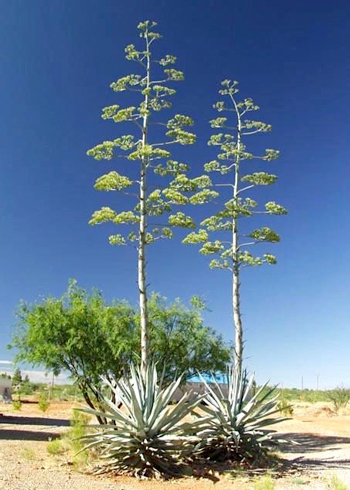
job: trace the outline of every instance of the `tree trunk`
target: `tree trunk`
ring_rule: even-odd
[[[149,346],[148,321],[147,287],[146,280],[146,260],[145,251],[146,245],[145,241],[146,235],[146,213],[145,204],[146,194],[145,190],[146,182],[146,174],[144,169],[142,169],[142,173],[140,191],[140,210],[141,214],[140,221],[140,231],[138,257],[138,282],[139,292],[140,314],[141,340],[141,369],[142,375],[144,378],[147,367]]]
[[[86,402],[89,407],[95,410],[96,410],[96,408],[90,398],[88,393],[86,389],[80,386],[80,389]],[[107,420],[104,418],[98,415],[96,415],[96,417],[98,421],[98,423],[102,425],[103,424],[107,423]]]
[[[233,314],[235,333],[235,357],[234,361],[235,365],[235,373],[236,377],[240,377],[242,373],[243,353],[243,330],[241,318],[240,303],[240,291],[239,272],[238,267],[234,266],[233,279]]]
[[[233,219],[232,242],[233,264],[232,298],[234,327],[235,333],[235,349],[234,366],[236,378],[240,378],[242,374],[243,352],[243,329],[241,317],[240,300],[240,271],[238,258],[239,254],[238,213],[235,213]],[[237,127],[237,151],[238,151],[235,164],[235,175],[233,196],[234,202],[238,204],[239,187],[240,171],[239,173],[241,142],[241,121],[239,111],[235,103],[238,124]]]
[[[146,266],[146,243],[147,213],[146,204],[147,194],[146,177],[148,160],[144,155],[141,162],[140,197],[140,218],[139,235],[138,258],[138,283],[139,293],[140,315],[141,343],[141,372],[144,379],[147,367],[149,354],[148,308],[147,299]],[[146,37],[147,66],[146,85],[146,93],[144,103],[147,111],[149,98],[148,91],[150,84],[150,59],[148,37]],[[142,135],[142,149],[147,145],[148,117],[148,113],[143,116]]]

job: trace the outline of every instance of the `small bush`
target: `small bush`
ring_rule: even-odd
[[[296,478],[293,478],[292,483],[295,485],[304,485],[308,482],[302,478],[298,477],[294,477]]]
[[[23,385],[21,387],[21,394],[27,395],[31,395],[33,393],[33,389],[31,384],[26,382],[27,383],[23,383]]]
[[[275,488],[275,483],[271,476],[270,475],[266,475],[262,477],[255,481],[254,486],[254,490],[274,490]]]
[[[28,461],[34,461],[36,458],[36,453],[32,448],[28,447],[24,447],[21,452],[21,456],[24,457],[22,458]]]
[[[96,452],[92,450],[88,452],[79,452],[82,450],[83,446],[80,439],[86,434],[86,427],[89,422],[92,418],[90,416],[77,410],[73,410],[73,417],[70,422],[71,428],[64,433],[61,440],[62,447],[64,451],[71,454],[74,466],[78,468],[84,467],[88,463],[90,459],[94,459]]]
[[[80,429],[84,428],[84,433],[86,428],[86,427],[89,423],[91,419],[91,416],[77,409],[73,409],[73,417],[70,422],[71,426],[74,428],[80,428]]]
[[[62,445],[62,441],[59,439],[54,439],[49,442],[47,446],[47,452],[52,455],[60,455],[65,453],[66,452],[66,448]]]
[[[337,413],[341,408],[345,408],[350,400],[350,389],[348,389],[342,386],[338,386],[340,387],[337,387],[329,393],[329,398],[332,402],[334,407],[334,409]]]
[[[75,409],[73,412],[73,417],[70,422],[71,427],[65,434],[64,438],[67,443],[75,453],[81,450],[83,446],[80,440],[82,437],[86,435],[86,427],[91,419],[92,418],[88,415]]]
[[[90,420],[91,417],[74,409],[73,419],[71,421],[71,428],[66,431],[61,437],[62,438],[52,440],[47,446],[48,453],[55,456],[67,455],[71,458],[73,465],[79,469],[85,466],[89,461],[95,457],[95,453],[92,449],[88,454],[86,452],[76,455],[83,447],[80,438],[84,436],[86,432],[86,426]]]
[[[47,398],[47,395],[44,393],[40,393],[39,398],[38,407],[42,412],[46,412],[50,405],[50,403]]]
[[[282,399],[278,402],[277,407],[277,408],[283,415],[288,416],[292,416],[294,410],[291,404],[286,401],[285,399]]]
[[[312,403],[321,402],[325,402],[329,401],[328,391],[315,390],[305,389],[301,390],[296,388],[284,388],[277,390],[280,394],[281,398],[289,402],[294,401],[299,401]]]
[[[13,409],[17,411],[20,411],[22,407],[22,402],[19,400],[14,400],[13,403]]]
[[[334,474],[335,475],[332,475],[327,485],[327,488],[330,490],[347,490],[348,487]]]

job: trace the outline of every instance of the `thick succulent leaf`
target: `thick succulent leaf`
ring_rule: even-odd
[[[181,377],[176,379],[167,388],[162,388],[155,365],[149,365],[144,377],[139,369],[131,365],[129,378],[116,381],[104,380],[111,389],[118,403],[122,403],[124,410],[120,410],[116,404],[101,393],[101,399],[108,410],[105,414],[101,412],[107,419],[113,420],[114,424],[104,424],[97,427],[99,431],[87,435],[81,440],[86,444],[86,448],[95,446],[99,447],[103,458],[107,463],[104,468],[113,471],[125,471],[140,475],[149,472],[159,475],[170,471],[176,464],[176,457],[189,451],[199,440],[194,434],[205,427],[207,420],[203,417],[192,422],[184,422],[184,418],[194,410],[198,404],[199,397],[192,398],[192,393],[185,393],[179,402],[172,407],[168,403],[173,400],[174,394],[181,382]],[[85,412],[96,414],[94,409],[84,409]],[[91,430],[97,429],[94,425]]]
[[[197,434],[203,439],[195,449],[201,454],[206,454],[210,457],[218,453],[222,458],[222,453],[226,454],[228,458],[253,459],[265,453],[274,439],[276,443],[275,432],[270,426],[287,419],[273,416],[279,413],[277,405],[278,396],[273,396],[276,387],[268,389],[268,384],[263,385],[253,396],[254,378],[247,379],[245,372],[238,379],[235,375],[233,367],[228,373],[228,381],[227,385],[228,393],[225,398],[218,383],[211,384],[202,379],[205,384],[207,393],[205,398],[206,404],[202,410],[209,416],[203,429]]]

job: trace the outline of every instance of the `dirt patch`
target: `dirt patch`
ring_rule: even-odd
[[[306,416],[314,418],[319,417],[333,417],[337,415],[335,411],[334,411],[328,407],[310,407],[306,412]]]

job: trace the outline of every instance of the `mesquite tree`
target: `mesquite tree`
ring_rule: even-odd
[[[121,135],[112,141],[106,141],[89,150],[87,154],[98,160],[110,160],[114,158],[125,158],[135,169],[128,168],[129,175],[122,175],[113,170],[97,179],[95,189],[102,191],[120,191],[136,201],[132,209],[117,212],[106,206],[93,214],[89,224],[94,225],[107,222],[127,226],[127,233],[110,235],[109,242],[113,245],[125,246],[132,245],[138,250],[138,280],[140,311],[141,339],[141,370],[145,374],[149,350],[149,338],[146,271],[146,250],[147,246],[162,238],[168,239],[173,237],[173,227],[195,228],[195,223],[191,217],[182,212],[173,213],[173,205],[202,204],[216,196],[217,192],[207,189],[211,184],[209,176],[205,175],[192,179],[187,177],[188,165],[171,159],[171,154],[168,149],[170,144],[190,145],[195,143],[196,136],[186,129],[194,124],[190,117],[178,113],[166,121],[156,118],[161,110],[172,108],[169,98],[177,92],[168,85],[184,79],[184,73],[168,66],[176,64],[176,58],[171,55],[155,58],[150,46],[162,36],[153,30],[156,22],[144,21],[137,26],[144,44],[142,50],[138,50],[132,43],[125,48],[126,59],[136,63],[142,74],[131,74],[123,77],[110,85],[114,92],[130,91],[130,96],[135,98],[135,105],[122,108],[116,104],[103,108],[102,118],[117,123],[126,122],[133,128],[132,134]],[[168,177],[165,187],[160,184],[161,177]],[[168,213],[167,219],[163,216]]]
[[[211,135],[207,145],[218,147],[217,159],[204,164],[205,172],[213,172],[221,176],[213,185],[221,188],[221,196],[224,190],[229,190],[230,197],[216,213],[201,222],[201,228],[197,231],[191,233],[184,239],[183,243],[202,244],[200,252],[205,255],[217,255],[218,257],[210,262],[210,267],[228,270],[232,272],[232,292],[233,314],[235,333],[235,370],[237,377],[242,374],[243,332],[240,302],[240,271],[246,267],[277,263],[274,255],[266,253],[261,256],[254,256],[249,248],[263,242],[276,243],[280,241],[279,235],[267,226],[245,233],[241,231],[240,220],[257,214],[282,215],[288,213],[284,207],[272,201],[266,203],[264,209],[258,209],[256,201],[249,197],[243,197],[247,191],[257,186],[274,184],[277,179],[276,175],[264,172],[244,173],[244,162],[256,159],[269,162],[278,158],[280,152],[272,149],[266,149],[264,154],[260,156],[255,155],[247,150],[245,139],[254,134],[271,132],[271,125],[246,118],[249,113],[257,111],[259,108],[250,97],[241,101],[236,98],[238,91],[238,81],[223,80],[219,94],[226,100],[221,100],[214,104],[214,108],[220,113],[227,112],[227,117],[218,117],[210,121],[211,128],[222,130],[221,132]]]

